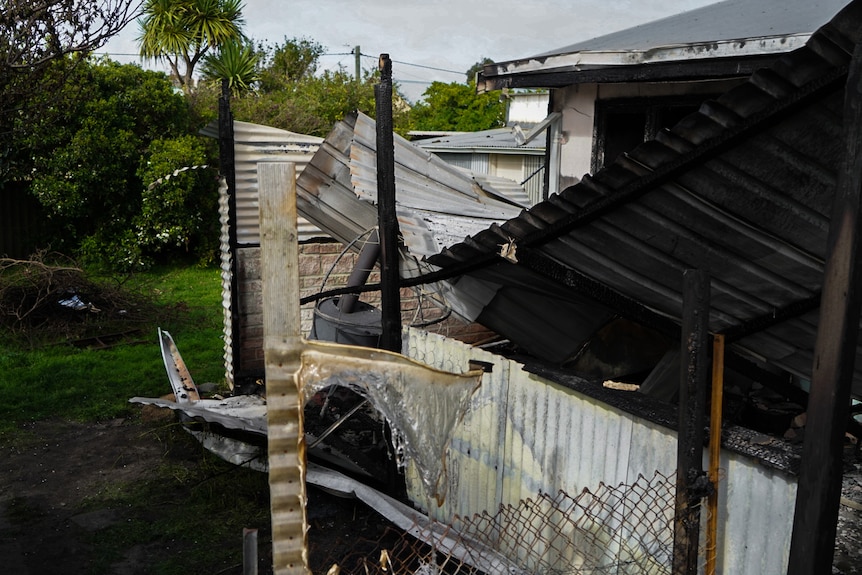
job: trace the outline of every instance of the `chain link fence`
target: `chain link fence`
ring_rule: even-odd
[[[344,574],[490,574],[572,574],[657,575],[670,573],[673,553],[673,528],[675,476],[657,473],[651,479],[641,476],[632,484],[613,487],[601,484],[594,490],[585,489],[575,496],[566,493],[542,494],[514,505],[505,505],[495,512],[486,512],[469,517],[455,517],[449,526],[436,522],[415,526],[406,533],[393,527],[366,528],[345,538],[336,548],[316,546],[314,528],[309,535],[313,573]]]

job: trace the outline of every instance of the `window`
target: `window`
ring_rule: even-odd
[[[656,136],[662,129],[671,127],[688,114],[696,111],[707,96],[698,95],[690,97],[597,100],[594,128],[594,143],[590,170],[594,173],[603,167],[612,163],[620,155],[633,149],[638,145]]]

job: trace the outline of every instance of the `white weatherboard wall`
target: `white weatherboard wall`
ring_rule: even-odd
[[[403,353],[433,367],[450,371],[467,371],[470,359],[493,363],[492,372],[486,373],[467,413],[455,431],[448,455],[448,494],[442,507],[426,496],[414,471],[408,468],[407,479],[410,498],[438,521],[448,522],[456,515],[469,516],[486,511],[493,513],[502,505],[514,505],[541,492],[553,494],[561,490],[575,497],[585,488],[595,492],[601,482],[612,486],[635,483],[639,475],[652,479],[656,471],[669,476],[676,472],[677,433],[521,370],[521,364],[441,336],[417,330],[408,330]],[[796,478],[764,467],[751,459],[723,449],[721,465],[718,566],[720,574],[755,575],[786,573],[796,492]]]

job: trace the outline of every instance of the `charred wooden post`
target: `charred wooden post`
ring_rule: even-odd
[[[696,575],[698,571],[698,554],[701,500],[709,494],[711,486],[703,470],[703,454],[705,415],[704,411],[708,372],[707,355],[710,288],[709,274],[700,270],[685,270],[683,277],[682,356],[686,361],[681,362],[676,493],[674,535],[673,575]]]
[[[400,282],[398,242],[399,230],[395,202],[394,148],[392,102],[392,67],[388,54],[380,54],[379,67],[381,74],[380,82],[375,86],[376,112],[378,207],[379,232],[381,248],[381,292],[382,326],[381,348],[396,352],[401,352]]]
[[[301,367],[302,342],[300,332],[298,233],[296,212],[295,167],[292,163],[259,163],[258,168],[261,250],[265,368],[266,372],[269,479],[272,524],[273,570],[278,575],[310,574],[308,565],[305,473],[306,469],[301,396],[296,375]]]
[[[226,261],[222,261],[222,273],[230,272],[230,306],[231,310],[230,333],[226,335],[229,340],[233,379],[242,368],[240,349],[241,345],[239,303],[239,289],[236,257],[238,244],[237,227],[235,160],[233,118],[230,105],[230,90],[228,80],[222,79],[221,92],[218,106],[219,158],[220,174],[224,177],[227,188],[228,208],[228,254]],[[233,386],[234,380],[228,382]]]
[[[859,327],[860,302],[858,265],[860,188],[862,188],[862,60],[862,44],[856,45],[845,89],[844,114],[844,155],[838,175],[827,246],[827,257],[807,414],[807,420],[798,485],[788,570],[788,575],[810,575],[831,572],[842,483],[843,438],[849,415],[850,397]]]

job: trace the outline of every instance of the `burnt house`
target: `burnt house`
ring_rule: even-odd
[[[500,226],[494,226],[428,259],[455,279],[484,286],[489,294],[478,321],[510,339],[535,359],[535,372],[563,382],[569,369],[595,368],[590,377],[623,377],[646,373],[639,381],[649,390],[678,388],[681,369],[671,356],[692,347],[685,327],[691,318],[685,304],[694,296],[685,278],[693,269],[707,275],[706,333],[726,341],[726,363],[739,376],[765,384],[803,403],[809,414],[804,446],[788,470],[799,474],[788,573],[823,573],[830,569],[840,486],[842,439],[850,421],[850,399],[862,395],[862,366],[857,342],[859,321],[856,243],[860,168],[858,157],[860,57],[854,55],[862,38],[862,3],[852,2],[832,16],[796,50],[771,57],[772,62],[714,98],[707,100],[644,143],[603,162],[593,174]],[[485,80],[494,86],[547,86],[600,73],[593,67],[561,65],[565,53],[484,68]],[[686,66],[642,65],[638,73],[654,83]],[[732,1],[714,7],[735,7],[741,20],[749,3]],[[552,94],[552,108],[564,110],[563,100]],[[745,65],[760,66],[764,62],[752,57]],[[656,352],[663,340],[667,346],[665,355]],[[619,358],[638,358],[626,366]],[[721,58],[710,63],[721,70]]]
[[[841,0],[804,1],[800,0],[780,1],[726,0],[721,2],[532,56],[485,66],[478,76],[478,89],[546,89],[550,91],[549,119],[555,119],[551,126],[547,158],[549,169],[549,193],[554,193],[576,182],[584,173],[593,172],[610,163],[620,154],[649,139],[697,109],[702,101],[719,95],[745,80],[753,71],[770,64],[778,57],[803,45],[814,31],[829,20],[845,3]]]

